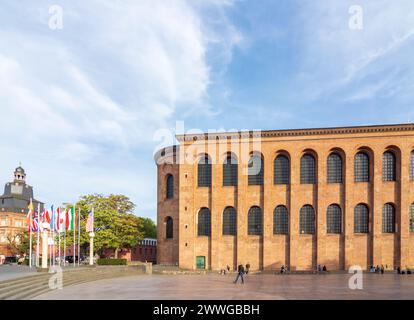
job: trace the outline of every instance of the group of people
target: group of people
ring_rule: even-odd
[[[372,265],[371,265],[369,269],[369,272],[372,273],[379,273],[384,274],[385,270],[384,266],[382,264],[381,267],[378,265],[376,267]],[[385,267],[388,268],[388,266]]]
[[[323,266],[319,265],[317,267],[317,271],[318,273],[322,272],[326,272],[328,271],[326,266],[324,264]]]
[[[282,265],[281,270],[280,268],[280,273],[283,274],[284,274],[288,272],[288,266]]]

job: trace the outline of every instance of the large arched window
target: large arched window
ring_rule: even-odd
[[[172,175],[170,173],[168,176],[167,174],[166,185],[166,198],[168,199],[172,199],[174,195],[174,179]]]
[[[409,219],[410,227],[409,225],[410,231],[410,232],[414,232],[414,202],[412,205],[411,203],[410,210],[410,214],[409,218],[410,220]]]
[[[342,231],[342,215],[340,206],[333,204],[328,207],[327,212],[327,233],[334,234],[340,234]]]
[[[263,185],[263,181],[264,165],[262,156],[258,153],[253,153],[253,154],[250,159],[248,165],[248,184],[251,185]]]
[[[329,155],[327,162],[327,177],[328,183],[342,183],[343,181],[343,167],[342,160],[341,156],[337,153],[333,153]]]
[[[198,236],[210,236],[211,234],[211,214],[209,209],[207,208],[203,208],[199,211],[198,216]]]
[[[305,154],[301,159],[301,170],[300,174],[301,184],[315,184],[316,182],[316,162],[314,156],[310,154]]]
[[[290,183],[290,163],[289,158],[283,155],[278,155],[274,161],[274,184],[285,184],[285,185]]]
[[[394,233],[395,231],[395,208],[393,204],[388,203],[384,205],[382,213],[382,232],[385,233]]]
[[[355,155],[354,164],[354,170],[355,182],[369,182],[370,178],[369,171],[369,157],[366,153],[362,152],[360,152]]]
[[[309,205],[304,205],[300,210],[300,234],[314,234],[315,232],[315,212],[313,207]]]
[[[369,233],[369,210],[366,204],[359,204],[355,207],[354,214],[354,232],[357,233]]]
[[[390,151],[388,151],[383,154],[383,181],[396,181],[396,159],[394,153]]]
[[[254,206],[255,207],[251,207],[248,213],[248,235],[262,235],[262,212],[260,207]]]
[[[166,219],[166,239],[173,239],[173,220],[169,215]]]
[[[225,161],[223,164],[223,186],[237,186],[238,178],[238,166],[236,158],[230,154],[228,154]]]
[[[280,234],[287,235],[288,233],[289,227],[289,223],[288,210],[285,206],[281,205],[275,208],[274,213],[273,233],[276,234]]]
[[[199,161],[198,166],[198,186],[201,187],[210,187],[211,185],[211,174],[212,170],[211,161],[210,157],[208,155],[204,155]]]
[[[410,155],[410,180],[413,181],[414,181],[414,151],[412,151]]]
[[[231,207],[226,207],[223,213],[223,235],[236,235],[237,225],[236,221],[237,217],[235,208]]]

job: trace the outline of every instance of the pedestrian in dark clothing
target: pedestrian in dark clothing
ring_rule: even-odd
[[[230,272],[230,267],[231,266],[227,265],[227,271]]]
[[[398,265],[397,269],[397,273],[400,274],[401,274],[401,269]]]
[[[324,271],[322,272],[327,272],[327,269],[325,265],[324,265],[322,270]]]
[[[383,265],[382,264],[381,268],[380,272],[381,270],[381,274],[385,274],[384,273],[385,270]]]
[[[250,265],[248,262],[246,265],[246,273],[245,271],[246,275],[249,273]]]
[[[237,283],[239,278],[241,278],[242,283],[244,283],[244,278],[243,278],[245,271],[244,267],[242,266],[244,265],[239,265],[238,268],[238,273],[236,278],[234,282],[235,283]]]

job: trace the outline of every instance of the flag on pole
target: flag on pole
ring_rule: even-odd
[[[66,230],[69,231],[74,231],[75,229],[75,208],[73,207],[68,210],[66,210]]]
[[[86,232],[93,232],[94,230],[94,209],[92,209],[89,213],[86,224]]]
[[[58,233],[60,233],[64,231],[65,227],[65,219],[66,221],[65,213],[61,212],[61,210],[59,207],[55,210],[57,211],[56,218],[56,229]]]
[[[30,202],[30,203],[28,207],[28,227],[30,235],[29,246],[29,266],[31,269],[32,265],[32,218],[34,210],[32,199],[31,197]]]

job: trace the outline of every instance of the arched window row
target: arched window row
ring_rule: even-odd
[[[326,213],[326,232],[329,234],[342,234],[343,216],[341,207],[335,203],[328,206]],[[299,234],[315,234],[316,230],[316,214],[314,208],[310,205],[305,205],[300,209],[299,216]],[[273,235],[289,235],[289,212],[286,206],[282,205],[275,206],[273,214]],[[354,233],[370,233],[370,208],[365,204],[361,203],[354,207]],[[248,210],[247,229],[248,235],[263,235],[263,215],[261,207],[253,206]],[[233,207],[226,207],[223,212],[222,219],[222,234],[235,236],[237,233],[237,210]],[[382,209],[382,233],[392,233],[396,232],[396,212],[395,205],[391,203],[386,203]],[[198,236],[211,236],[211,214],[209,208],[201,208],[198,214]],[[171,217],[166,217],[166,239],[173,239],[173,221]],[[409,209],[409,231],[414,233],[414,202]]]
[[[354,182],[371,182],[372,160],[367,151],[360,151],[354,155]],[[315,156],[310,153],[305,153],[300,160],[300,184],[317,184],[317,162]],[[274,160],[273,176],[274,184],[279,185],[288,185],[291,181],[291,166],[289,157],[283,154],[277,156]],[[328,183],[343,183],[344,179],[344,163],[343,158],[338,152],[332,152],[327,159],[327,170],[326,174]],[[263,156],[259,153],[253,153],[250,158],[248,165],[248,185],[263,185],[264,179],[264,161]],[[238,182],[238,165],[237,158],[233,155],[228,154],[223,163],[223,186],[237,186]],[[394,151],[385,151],[382,157],[382,170],[383,174],[382,178],[384,182],[397,180],[397,157]],[[211,158],[207,154],[198,161],[198,187],[210,187],[212,172]],[[411,181],[414,181],[414,150],[410,155],[409,177]]]

